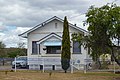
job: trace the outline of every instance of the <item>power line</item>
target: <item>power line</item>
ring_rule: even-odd
[[[74,16],[69,17],[70,19],[80,16],[84,15],[86,13],[82,13]]]
[[[112,4],[117,1],[119,0],[114,0],[112,3]]]
[[[116,2],[117,1],[119,0],[115,0],[109,3],[106,4],[112,4]]]
[[[74,16],[68,17],[71,19],[75,18],[76,17],[81,16],[87,13],[82,13]],[[119,0],[115,0],[109,3],[106,4],[112,4],[116,2],[117,1]]]

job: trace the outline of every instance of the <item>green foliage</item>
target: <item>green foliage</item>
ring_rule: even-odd
[[[62,48],[61,61],[62,67],[65,71],[66,72],[70,65],[70,59],[71,55],[70,50],[70,40],[69,31],[69,27],[67,19],[67,17],[65,16],[63,25],[63,29],[62,42]]]
[[[24,49],[16,48],[14,48],[14,51],[13,49],[8,53],[8,57],[13,58],[17,56],[26,56],[26,49],[22,48]]]
[[[3,49],[7,46],[2,42],[0,42],[0,56],[1,58],[6,57],[7,57],[7,55],[5,49]]]
[[[79,42],[80,45],[84,44],[83,43],[83,37],[82,33],[73,33],[72,36],[72,41],[76,41]]]
[[[108,67],[109,65],[107,61],[103,61],[101,66],[100,69],[110,69]]]
[[[0,57],[3,58],[8,57],[13,58],[19,55],[20,56],[26,56],[26,52],[27,52],[25,48],[24,47],[25,43],[20,43],[18,44],[18,48],[5,48],[6,45],[4,43],[0,42]]]
[[[101,65],[99,60],[100,56],[100,55],[105,54],[112,54],[112,56],[119,65],[120,63],[119,59],[120,47],[120,7],[115,4],[113,4],[107,5],[109,4],[105,5],[99,8],[97,7],[91,6],[86,14],[87,19],[84,24],[88,24],[89,25],[88,30],[90,34],[88,35],[81,35],[78,33],[76,33],[72,34],[72,40],[75,41],[79,41],[79,43],[84,45],[85,48],[88,48],[88,52],[92,58],[96,63],[96,64],[100,64]],[[117,45],[112,41],[116,40],[117,41]],[[116,48],[113,48],[114,47]]]
[[[70,65],[70,59],[63,59],[61,60],[62,70],[63,68],[65,72],[65,74]]]
[[[88,43],[90,43],[89,46],[90,44],[91,52],[91,56],[92,56],[94,61],[98,61],[98,60],[100,56],[100,55],[108,53],[111,53],[112,51],[111,45],[112,46],[117,46],[113,43],[113,39],[114,40],[118,41],[118,45],[119,47],[120,39],[120,7],[115,4],[113,4],[107,5],[109,4],[105,5],[99,8],[92,6],[91,6],[86,14],[87,20],[86,19],[86,24],[89,24],[88,30],[90,33]],[[117,61],[116,57],[114,56],[115,52],[114,54],[112,53],[114,57],[116,60]]]
[[[7,46],[2,42],[0,40],[0,49],[5,48]]]
[[[10,52],[8,55],[8,57],[13,58],[14,58],[19,54],[15,52]]]

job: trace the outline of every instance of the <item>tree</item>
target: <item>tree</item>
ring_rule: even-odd
[[[90,54],[94,62],[95,60],[96,64],[99,64],[99,69],[101,66],[101,64],[99,59],[100,57],[100,55],[108,54],[112,54],[111,55],[118,64],[120,65],[120,7],[115,4],[107,4],[99,8],[97,7],[91,6],[86,14],[87,20],[86,19],[85,24],[89,25],[88,28],[88,30],[90,34],[85,36],[82,36],[78,34],[73,34],[73,38],[76,38],[80,42],[85,45],[85,47],[89,48],[90,51],[88,52],[92,51],[91,52]],[[117,41],[117,45],[112,41],[116,40]]]
[[[69,69],[70,63],[71,54],[70,51],[70,40],[69,31],[69,27],[67,19],[67,17],[65,16],[63,25],[63,29],[62,42],[62,49],[61,60],[62,68],[65,72],[66,74],[68,67]]]
[[[2,42],[0,40],[0,57],[2,57],[2,58],[7,56],[4,48],[7,46]]]
[[[4,57],[7,57],[7,55],[4,48],[7,46],[2,42],[0,40],[0,58],[2,58],[2,63],[4,66]]]
[[[116,58],[118,56],[115,56],[114,48],[112,47],[116,47],[120,49],[119,47],[120,45],[119,46],[120,40],[120,7],[115,4],[113,4],[107,5],[109,4],[105,5],[99,8],[92,6],[91,6],[86,14],[87,19],[86,22],[88,25],[89,23],[88,31],[90,32],[89,39],[91,46],[90,45],[91,49],[91,53],[92,51],[91,56],[92,56],[94,61],[99,61],[99,56],[103,54],[110,53],[111,53],[116,62],[120,65],[120,61]],[[113,43],[113,39],[114,41],[116,38],[118,42],[118,46],[115,45],[115,43]]]
[[[110,7],[109,14],[111,17],[111,23],[110,21],[111,28],[110,26],[108,33],[109,31],[110,39],[111,37],[112,41],[116,41],[111,45],[109,45],[110,49],[111,47],[112,53],[111,52],[112,56],[119,66],[120,64],[120,6],[115,5],[117,4],[112,4]]]
[[[16,48],[10,48],[11,50],[10,52],[9,50],[8,57],[13,58],[15,58],[17,56],[26,56],[26,49],[24,47],[25,43],[18,43],[18,47]]]
[[[0,40],[0,49],[5,48],[7,46],[2,42]]]

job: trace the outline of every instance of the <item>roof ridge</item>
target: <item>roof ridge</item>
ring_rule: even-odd
[[[24,33],[28,32],[33,29],[36,28],[40,28],[37,26],[41,26],[39,25],[44,26],[46,22],[53,19],[57,19],[57,18],[61,20],[62,20],[62,19],[56,16],[54,16],[46,20],[39,24],[38,24],[32,28],[23,33],[18,35],[19,36],[23,35]],[[43,23],[44,23],[44,24],[43,25]]]
[[[47,23],[55,19],[59,20],[59,21],[63,22],[64,20],[56,16],[54,16],[50,18],[39,24],[38,24],[34,27],[23,33],[18,35],[18,36],[24,35],[26,33],[30,33],[32,31],[36,30],[38,28],[43,26]],[[75,27],[73,28],[79,29],[77,30],[82,30],[83,32],[87,32],[87,31],[79,27],[74,25],[75,24],[70,23],[68,24]],[[24,37],[25,36],[23,36],[23,37]]]

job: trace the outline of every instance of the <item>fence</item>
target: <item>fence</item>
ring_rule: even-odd
[[[119,71],[120,73],[120,67],[115,61],[107,60],[101,60],[98,62],[94,62],[93,60],[89,59],[85,59],[85,64],[86,62],[84,70],[85,74],[87,72],[93,71],[91,72],[96,71],[101,71],[114,72],[114,73]]]
[[[36,70],[43,70],[44,73],[44,70],[62,70],[61,62],[61,58],[59,57],[43,57],[33,58],[29,57],[28,60],[29,69]],[[84,70],[84,63],[83,62],[85,61],[81,61],[78,59],[71,59],[70,62],[70,68],[67,70],[71,71],[72,74],[74,72],[72,71],[79,70]]]
[[[42,57],[34,58],[28,57],[27,60],[26,66],[24,64],[24,62],[18,63],[21,61],[14,61],[14,58],[0,58],[0,70],[9,70],[14,69],[16,71],[20,66],[18,65],[22,64],[22,68],[23,67],[27,67],[24,69],[28,69],[28,66],[27,65],[29,65],[29,69],[32,70],[30,69],[35,70],[42,70],[44,72],[46,70],[62,70],[61,65],[61,61],[60,57]],[[85,58],[84,63],[80,63],[82,62],[80,60],[76,60],[72,59],[71,61],[70,59],[70,66],[69,71],[72,73],[76,71],[81,71],[81,69],[84,73],[96,71],[108,71],[116,73],[114,72],[119,71],[120,71],[120,66],[118,65],[117,64],[114,60],[113,63],[111,60],[107,60],[103,61],[102,59],[99,63],[100,64],[95,63],[92,59],[86,59]],[[12,64],[13,60],[15,63],[14,68],[12,68]]]
[[[0,58],[0,70],[8,70],[9,68],[9,71],[12,67],[12,61],[15,59],[13,58]]]
[[[34,58],[28,57],[28,61],[29,69],[36,70],[43,70],[44,73],[44,70],[57,70],[61,68],[61,61],[60,57],[42,57]]]

